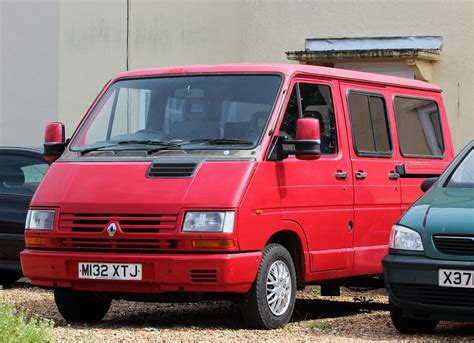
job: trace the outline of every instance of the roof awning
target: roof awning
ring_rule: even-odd
[[[290,51],[286,53],[288,59],[298,61],[305,64],[330,65],[337,62],[372,61],[376,62],[387,61],[404,61],[412,67],[418,80],[431,80],[431,63],[439,59],[443,42],[443,38],[439,36],[407,36],[405,37],[370,37],[348,38],[324,38],[306,39],[305,44],[305,50],[299,51]]]

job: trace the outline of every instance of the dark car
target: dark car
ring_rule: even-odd
[[[394,226],[390,238],[389,253],[383,260],[385,281],[390,300],[390,311],[393,323],[397,330],[403,333],[430,332],[435,329],[439,320],[474,321],[474,141],[470,142],[458,155],[441,176],[436,180],[427,193],[414,203]],[[434,180],[427,179],[422,185],[425,191]]]
[[[29,204],[35,191],[48,168],[48,163],[43,158],[43,153],[42,149],[9,147],[0,147],[0,285],[7,285],[13,283],[23,276],[20,263],[19,254],[24,248],[24,240],[23,233],[28,210]]]

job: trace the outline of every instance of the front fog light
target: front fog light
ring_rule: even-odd
[[[418,251],[424,251],[422,240],[420,234],[416,231],[403,226],[397,225],[393,225],[390,237],[389,247],[393,249],[407,250]]]
[[[233,232],[234,218],[234,212],[229,211],[227,212],[186,212],[185,219],[182,227],[183,232],[220,232],[229,233]]]
[[[33,230],[53,230],[54,223],[55,211],[53,210],[29,210],[27,216],[26,224],[24,229]]]

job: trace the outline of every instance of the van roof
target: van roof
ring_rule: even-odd
[[[267,73],[275,72],[290,76],[297,74],[308,74],[321,77],[326,77],[347,80],[359,81],[412,88],[441,92],[440,88],[436,85],[427,82],[405,78],[341,69],[309,65],[293,64],[221,64],[219,65],[194,65],[136,70],[119,73],[114,79],[114,81],[121,78],[138,77],[147,77],[155,75],[197,74],[208,73],[256,73],[260,72]]]

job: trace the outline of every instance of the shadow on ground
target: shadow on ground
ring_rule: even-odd
[[[16,306],[29,309],[31,313],[54,320],[58,327],[87,330],[115,329],[120,330],[173,330],[184,332],[188,330],[218,331],[241,330],[245,330],[238,304],[227,302],[215,302],[168,304],[161,304],[114,301],[108,314],[102,322],[93,325],[87,324],[67,324],[59,314],[54,303],[52,292],[31,288],[31,292],[41,293],[40,297],[20,299],[14,302]],[[359,297],[363,301],[358,300],[350,301],[315,299],[297,299],[295,311],[288,330],[304,330],[309,336],[324,334],[324,325],[310,325],[315,322],[328,323],[327,330],[337,330],[337,338],[380,340],[406,339],[411,340],[412,336],[399,335],[391,324],[387,304],[384,300],[374,301],[366,301],[364,297]],[[461,323],[441,322],[434,335],[419,335],[415,339],[430,340],[447,340],[451,341],[470,340],[474,335],[474,323]],[[30,288],[26,285],[17,285],[18,288]],[[360,314],[365,316],[355,318],[351,317]],[[311,328],[320,329],[315,331]]]

